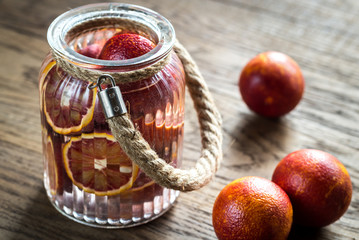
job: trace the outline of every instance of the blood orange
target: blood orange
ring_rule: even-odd
[[[123,34],[119,34],[114,36],[107,41],[102,50],[99,56],[100,59],[109,60],[124,60],[133,58],[138,57],[147,53],[152,50],[156,45],[148,39],[140,35],[136,34],[125,33]]]
[[[275,118],[285,115],[295,108],[300,101],[304,91],[305,82],[300,68],[294,60],[285,54],[271,51],[269,52],[261,53],[252,59],[244,68],[240,76],[239,83],[240,92],[244,101],[251,110],[263,116]]]
[[[213,208],[212,220],[214,229],[218,239],[223,240],[286,240],[291,229],[293,212],[291,203],[286,193],[278,186],[274,183],[264,178],[252,176],[248,176],[236,180],[225,186],[216,198]]]
[[[132,162],[123,151],[113,136],[105,133],[93,133],[89,134],[83,134],[72,138],[65,146],[63,150],[64,164],[67,174],[75,185],[87,192],[94,193],[101,196],[118,194],[132,187],[134,181],[135,181],[138,174],[138,166],[132,163]]]
[[[294,217],[294,222],[301,225],[312,227],[322,227],[330,224],[338,220],[346,211],[350,204],[352,196],[352,186],[350,177],[348,172],[344,165],[334,156],[324,151],[313,149],[301,149],[289,154],[279,162],[272,176],[272,181],[279,185],[289,196],[293,205]]]

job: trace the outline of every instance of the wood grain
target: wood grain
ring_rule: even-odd
[[[301,148],[314,148],[326,151],[336,156],[348,168],[353,184],[353,195],[352,202],[346,214],[334,224],[317,230],[294,227],[289,239],[296,240],[359,239],[359,84],[359,22],[358,18],[359,2],[354,0],[281,1],[269,0],[246,1],[242,0],[181,0],[135,0],[130,2],[147,7],[159,12],[170,20],[176,29],[177,36],[197,61],[219,107],[224,121],[224,161],[214,181],[199,191],[181,194],[176,204],[168,213],[151,223],[138,227],[122,230],[107,230],[90,228],[70,221],[57,212],[48,201],[42,183],[42,163],[37,78],[42,59],[49,50],[46,39],[47,28],[55,17],[71,8],[97,1],[93,0],[26,0],[0,0],[0,205],[0,239],[192,239],[216,239],[211,222],[212,205],[220,190],[228,183],[237,178],[249,175],[261,176],[269,179],[277,163],[288,153]],[[241,70],[248,61],[257,54],[269,50],[276,50],[286,53],[296,60],[301,67],[306,80],[306,86],[304,98],[296,109],[279,120],[271,120],[259,117],[249,111],[241,99],[237,85],[238,78]],[[200,144],[197,119],[188,98],[185,127],[185,165],[191,166],[199,154]]]

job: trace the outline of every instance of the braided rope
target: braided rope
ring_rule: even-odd
[[[66,71],[71,72],[72,76],[82,80],[90,82],[94,82],[101,76],[107,74],[112,76],[116,81],[120,81],[122,83],[127,83],[136,81],[148,78],[154,75],[160,71],[169,61],[171,57],[171,54],[169,54],[165,57],[155,63],[148,68],[142,68],[137,70],[122,72],[115,72],[101,71],[90,69],[78,67],[70,61],[61,57],[57,55],[53,52],[52,54],[54,58],[59,66]]]

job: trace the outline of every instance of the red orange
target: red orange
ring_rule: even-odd
[[[136,34],[125,33],[123,34],[119,34],[114,36],[107,41],[104,46],[99,56],[100,59],[107,60],[124,60],[133,58],[138,57],[145,54],[150,51],[155,47],[155,44],[146,38],[140,35]]]
[[[348,172],[342,163],[331,154],[319,150],[309,149],[303,149],[291,153],[282,159],[277,166],[273,174],[272,180],[282,188],[288,195],[293,205],[294,217],[294,222],[305,226],[320,227],[325,226],[334,222],[340,218],[345,212],[350,204],[352,193],[352,186]]]
[[[217,197],[213,207],[213,214],[212,216],[213,226],[217,236],[221,240],[283,240],[287,239],[291,228],[293,211],[290,201],[286,193],[278,186],[274,183],[266,179],[259,177],[243,177],[232,182],[222,189]]]
[[[304,91],[304,78],[298,65],[291,57],[279,52],[266,52],[258,55],[251,60],[244,68],[240,76],[239,83],[240,92],[244,101],[251,110],[261,115],[268,117],[279,117],[290,112],[290,111],[294,109],[301,99]]]

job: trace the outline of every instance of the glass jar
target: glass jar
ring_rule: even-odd
[[[49,200],[62,214],[74,220],[88,225],[109,228],[129,227],[147,222],[159,216],[169,209],[180,192],[161,187],[144,174],[126,155],[114,138],[105,119],[96,89],[88,89],[91,82],[74,76],[74,72],[64,70],[54,58],[54,54],[62,61],[82,69],[109,72],[125,72],[143,68],[169,57],[168,62],[163,69],[152,76],[138,81],[126,83],[118,83],[132,121],[159,156],[175,167],[181,167],[183,134],[185,82],[183,67],[180,61],[172,49],[175,39],[174,29],[166,19],[157,13],[145,8],[127,4],[108,3],[88,5],[71,10],[57,17],[49,28],[47,37],[52,53],[45,58],[40,71],[39,82],[44,164],[44,183]],[[156,43],[156,47],[148,53],[133,59],[115,61],[92,58],[91,54],[101,49],[105,42],[115,34],[134,31],[125,24],[126,22],[139,23],[140,29],[135,31]],[[95,24],[83,24],[94,20]]]

